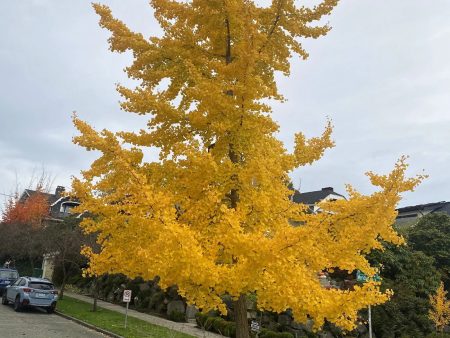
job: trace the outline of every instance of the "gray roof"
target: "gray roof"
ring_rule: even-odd
[[[40,194],[46,197],[48,203],[51,205],[59,199],[61,198],[61,196],[65,190],[66,189],[62,186],[57,186],[54,193],[50,193],[36,190],[26,189],[24,191],[21,196],[19,200],[20,202],[24,202],[28,198],[36,194]]]
[[[51,204],[57,200],[60,197],[55,194],[46,193],[46,192],[37,191],[29,189],[25,189],[20,199],[20,201],[24,202],[27,198],[32,196],[36,194],[40,194],[45,196],[49,204]]]
[[[293,196],[293,201],[296,203],[300,203],[304,204],[311,205],[315,204],[321,201],[330,195],[334,195],[339,196],[344,198],[346,197],[342,195],[335,192],[334,193],[334,189],[330,187],[325,187],[327,188],[322,188],[321,190],[302,193],[296,190]]]
[[[427,213],[442,212],[446,213],[450,215],[450,202],[442,201],[440,202],[439,202],[409,206],[397,209],[400,217],[402,213],[416,212],[419,213]]]

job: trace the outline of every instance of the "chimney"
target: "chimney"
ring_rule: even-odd
[[[58,198],[59,197],[64,193],[65,189],[65,187],[63,186],[57,186],[55,192],[55,194]]]
[[[329,192],[334,192],[334,191],[333,187],[324,187],[320,190],[324,191]]]

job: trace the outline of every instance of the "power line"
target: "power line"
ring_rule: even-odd
[[[0,193],[0,195],[8,197],[16,197],[14,195],[4,194],[5,193]]]

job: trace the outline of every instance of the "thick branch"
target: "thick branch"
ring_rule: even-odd
[[[267,45],[273,34],[275,30],[278,25],[281,18],[282,2],[284,0],[279,0],[277,6],[277,11],[274,21],[273,19],[273,23],[267,35],[266,41],[264,43],[260,48],[258,52],[261,53],[262,51]]]

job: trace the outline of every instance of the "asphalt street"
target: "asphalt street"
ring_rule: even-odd
[[[7,306],[0,304],[0,338],[7,338],[29,337],[38,338],[97,338],[101,337],[105,338],[106,336],[98,332],[89,329],[76,323],[53,314],[49,315],[45,311],[38,309],[25,309],[21,312],[14,312],[11,304]]]

